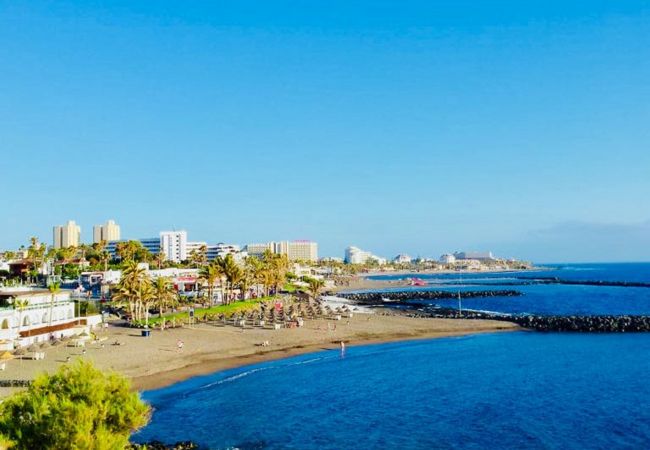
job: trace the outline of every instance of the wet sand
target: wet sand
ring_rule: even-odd
[[[164,331],[154,330],[149,338],[140,337],[140,330],[111,325],[107,330],[98,333],[104,344],[87,344],[85,355],[81,348],[58,346],[45,349],[46,358],[40,361],[26,360],[9,360],[5,371],[0,373],[0,379],[30,379],[44,371],[52,372],[70,357],[70,361],[80,358],[91,360],[98,368],[118,371],[131,379],[136,390],[147,390],[167,386],[191,377],[239,366],[337,347],[344,341],[350,345],[454,336],[479,333],[518,330],[517,326],[508,322],[475,320],[439,319],[423,319],[392,315],[366,314],[356,313],[352,318],[339,320],[324,319],[306,320],[305,326],[300,328],[276,330],[247,327],[244,331],[231,325],[215,324],[201,324],[188,328],[169,329]],[[0,388],[0,398],[9,394],[16,388]],[[180,352],[176,344],[180,338],[185,344]],[[260,346],[263,341],[269,341],[269,347]],[[123,345],[112,345],[116,340]]]

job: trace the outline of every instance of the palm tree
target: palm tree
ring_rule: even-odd
[[[15,301],[15,307],[19,312],[18,336],[19,340],[20,339],[20,335],[22,324],[23,313],[25,309],[29,306],[29,301],[25,299],[21,300],[19,299]]]
[[[60,284],[57,282],[51,284],[48,288],[51,296],[50,302],[49,317],[49,324],[50,328],[52,326],[54,305],[56,294],[60,292]]]
[[[214,286],[217,280],[221,278],[223,274],[221,266],[215,261],[203,267],[202,266],[199,273],[200,279],[207,283],[207,287],[209,303],[212,306],[213,300]]]
[[[162,265],[165,260],[165,254],[161,245],[158,252],[154,255],[154,260],[157,264],[158,269],[162,269]]]
[[[140,320],[144,315],[145,324],[145,328],[148,328],[149,312],[150,306],[156,299],[155,294],[155,290],[151,283],[149,278],[147,277],[139,284],[137,292],[137,297],[139,305],[140,311]]]
[[[235,261],[232,255],[228,254],[225,258],[218,256],[215,260],[215,264],[219,267],[221,272],[226,279],[227,296],[225,304],[229,303],[234,289],[234,286],[239,283],[242,277],[242,271]]]
[[[308,289],[314,300],[316,300],[325,284],[324,280],[321,279],[309,278],[307,280],[308,285]]]
[[[207,255],[207,245],[202,245],[197,249],[192,251],[190,255],[189,254],[189,259],[190,263],[199,267],[205,266],[208,262]]]
[[[133,320],[141,320],[143,315],[143,306],[145,301],[150,302],[149,294],[151,293],[146,290],[151,288],[151,281],[144,268],[140,267],[135,261],[129,259],[125,264],[121,279],[116,288],[117,293],[113,296],[117,302],[125,302],[128,306]]]
[[[162,317],[164,308],[175,301],[176,295],[173,285],[169,279],[164,277],[161,277],[156,279],[153,285],[154,295],[156,299],[158,305],[159,313],[159,317]]]

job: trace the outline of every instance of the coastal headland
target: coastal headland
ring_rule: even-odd
[[[137,390],[146,390],[164,387],[191,377],[245,365],[338,347],[343,340],[349,345],[456,336],[479,333],[520,330],[518,325],[502,321],[417,318],[393,315],[355,313],[353,317],[336,320],[322,318],[305,321],[304,327],[275,330],[250,327],[243,329],[230,325],[203,323],[187,327],[153,331],[149,338],[141,337],[140,330],[116,325],[98,333],[101,342],[86,345],[85,350],[76,347],[58,346],[45,349],[46,358],[42,360],[9,360],[2,375],[2,380],[30,380],[43,371],[52,372],[59,366],[79,358],[90,360],[101,369],[117,371],[129,377]],[[0,394],[2,398],[13,392],[16,388],[1,387]],[[182,350],[177,349],[179,339],[184,344]],[[269,346],[262,346],[263,341],[268,341]]]

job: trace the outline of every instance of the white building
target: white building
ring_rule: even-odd
[[[75,313],[75,303],[71,300],[69,291],[61,291],[53,295],[49,290],[26,288],[0,288],[0,350],[10,350],[16,347],[27,346],[33,343],[47,341],[51,338],[58,338],[75,334],[79,331],[74,329],[76,324]]]
[[[488,261],[495,260],[494,256],[493,256],[492,252],[455,252],[454,257],[458,260],[469,260]]]
[[[136,240],[136,241],[141,243],[144,248],[154,255],[160,253],[161,243],[161,238],[144,238]],[[121,240],[117,241],[109,241],[106,246],[106,250],[114,259],[116,256],[116,251],[118,243],[128,242],[128,240]]]
[[[290,261],[305,261],[316,262],[318,259],[318,245],[316,242],[307,240],[298,240],[294,241],[287,241],[247,244],[246,249],[247,255],[259,257],[263,255],[266,250],[270,251],[275,254],[286,255]]]
[[[411,263],[413,259],[407,254],[398,254],[393,260],[393,262],[400,264],[409,264]]]
[[[166,260],[178,263],[187,259],[188,255],[187,248],[187,232],[183,230],[179,231],[164,231],[160,232],[160,249],[164,255]]]
[[[447,253],[442,255],[441,255],[439,259],[439,262],[443,264],[453,264],[456,262],[456,258],[454,255]]]
[[[186,252],[189,258],[191,256],[193,252],[197,252],[201,250],[203,248],[205,248],[207,255],[207,249],[208,245],[207,242],[197,241],[188,241],[186,244]]]
[[[103,241],[107,242],[120,240],[120,226],[116,224],[113,220],[109,220],[103,225],[95,225],[93,228],[93,243],[98,243]]]
[[[379,265],[383,265],[387,262],[385,258],[378,257],[370,252],[359,249],[358,247],[350,246],[345,251],[345,262],[349,264],[364,264],[371,260],[376,261]]]
[[[81,229],[75,222],[71,220],[64,225],[53,227],[53,245],[56,249],[68,247],[75,247],[79,246]]]
[[[303,261],[316,262],[318,259],[318,244],[315,242],[307,240],[296,240],[294,241],[286,241],[275,243],[275,253],[287,255],[288,259],[291,261]]]
[[[272,241],[268,243],[255,243],[247,244],[245,249],[249,256],[261,257],[267,250],[274,253],[274,246]]]
[[[238,262],[242,261],[247,255],[247,253],[241,251],[240,245],[232,244],[219,243],[215,245],[208,245],[207,252],[209,262],[213,260],[218,256],[224,257],[229,254],[233,256],[234,260]]]

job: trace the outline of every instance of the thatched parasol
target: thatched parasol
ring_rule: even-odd
[[[10,351],[6,351],[1,354],[0,355],[0,360],[5,361],[9,360],[14,359],[14,355],[9,352]]]

